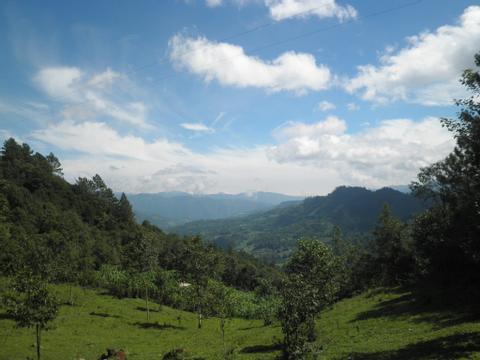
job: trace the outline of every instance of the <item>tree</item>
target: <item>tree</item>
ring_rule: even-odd
[[[338,283],[335,279],[338,275],[338,260],[327,246],[318,240],[305,239],[299,241],[296,249],[289,260],[286,266],[287,279],[284,284],[282,291],[282,305],[280,311],[280,318],[284,335],[284,354],[286,359],[304,359],[308,352],[308,341],[314,341],[316,337],[315,328],[315,319],[323,307],[333,301],[338,290]]]
[[[63,170],[61,166],[61,164],[57,157],[52,153],[50,152],[46,159],[51,168],[51,172],[56,175],[63,176]]]
[[[220,320],[220,329],[222,337],[223,348],[225,357],[227,356],[227,352],[225,338],[225,327],[227,319],[232,316],[234,310],[235,304],[233,290],[219,282],[210,281],[209,284],[211,294],[212,304],[210,304],[213,308],[216,314]]]
[[[46,284],[41,277],[33,275],[31,272],[25,271],[16,276],[11,285],[10,291],[4,299],[8,314],[14,318],[18,327],[35,327],[37,360],[41,360],[41,334],[42,330],[46,330],[48,323],[54,320],[58,312],[58,303],[55,297],[49,291]]]
[[[460,289],[466,284],[474,284],[480,282],[480,104],[479,100],[480,92],[480,52],[474,56],[476,69],[466,69],[462,75],[461,82],[470,92],[470,96],[457,101],[460,111],[457,119],[442,119],[442,124],[453,133],[456,143],[454,150],[443,160],[422,169],[411,186],[413,193],[429,201],[433,206],[415,220],[413,235],[420,277],[440,281],[443,287],[450,288],[454,286]],[[465,286],[466,289],[475,290],[473,286]]]
[[[139,289],[143,292],[145,301],[147,317],[147,321],[151,320],[150,319],[150,293],[155,291],[157,288],[155,282],[156,278],[156,274],[152,271],[145,271],[147,272],[134,273],[131,277],[133,288]]]
[[[269,281],[265,279],[260,279],[259,284],[255,289],[255,301],[258,307],[258,315],[262,318],[264,322],[264,326],[268,326],[272,324],[275,318],[278,313],[279,307],[278,299],[279,299],[277,291]]]
[[[211,246],[205,246],[199,237],[193,237],[187,242],[183,256],[184,264],[183,274],[192,283],[194,294],[193,302],[197,313],[198,325],[198,329],[202,328],[203,307],[205,306],[206,292],[208,284],[208,280],[212,278],[219,273],[220,267],[220,260],[217,254]]]
[[[377,273],[379,274],[381,284],[389,285],[393,285],[406,280],[412,275],[414,263],[412,251],[412,241],[408,226],[400,220],[394,217],[388,204],[385,204],[379,216],[377,224],[373,232],[374,238],[374,247],[375,260],[378,267]]]
[[[332,249],[334,254],[338,256],[338,255],[342,255],[345,251],[345,243],[344,241],[342,232],[340,227],[336,225],[335,225],[332,231]]]

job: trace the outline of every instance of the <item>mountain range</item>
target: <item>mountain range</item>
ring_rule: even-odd
[[[393,215],[405,221],[425,209],[426,205],[414,196],[389,188],[383,188],[374,191],[359,187],[348,187],[342,186],[325,196],[318,196],[306,198],[302,201],[284,202],[269,210],[232,218],[212,220],[200,220],[172,227],[168,231],[184,234],[200,235],[205,239],[225,248],[240,249],[271,261],[280,262],[288,256],[294,247],[297,240],[302,237],[315,237],[328,242],[331,238],[334,227],[338,226],[349,239],[366,240],[376,224],[380,212],[385,203],[391,207]]]
[[[169,229],[174,226],[198,220],[220,219],[250,214],[260,211],[265,211],[271,209],[284,202],[290,202],[301,201],[304,197],[293,196],[270,192],[258,192],[235,194],[226,194],[222,193],[214,194],[204,194],[200,195],[183,192],[162,192],[160,193],[154,193],[128,194],[128,198],[131,203],[137,219],[140,222],[147,220],[163,229]]]

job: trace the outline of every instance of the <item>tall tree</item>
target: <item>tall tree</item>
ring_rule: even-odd
[[[61,164],[57,157],[52,153],[50,151],[49,155],[47,155],[46,159],[51,168],[52,173],[56,175],[63,176],[63,170],[61,166]]]
[[[408,226],[400,220],[393,216],[389,205],[385,204],[381,212],[376,226],[373,233],[375,249],[374,247],[375,258],[380,284],[387,285],[393,285],[406,280],[412,274],[414,265],[412,250],[412,242]]]
[[[206,293],[209,279],[214,278],[219,272],[221,264],[220,259],[218,255],[211,246],[204,245],[199,237],[193,237],[186,245],[184,255],[184,265],[183,274],[192,284],[194,292],[194,300],[198,321],[198,328],[202,329],[203,308],[205,307]]]
[[[470,96],[456,101],[460,109],[457,119],[442,119],[443,125],[452,132],[456,141],[455,149],[443,160],[421,170],[416,181],[411,184],[411,189],[416,195],[429,200],[434,205],[426,213],[417,218],[414,228],[414,237],[420,275],[441,281],[444,287],[456,286],[460,288],[465,284],[474,284],[480,282],[480,101],[480,52],[474,56],[476,69],[466,69],[462,75],[461,82],[470,92]],[[473,290],[472,285],[466,288]]]
[[[284,352],[286,359],[304,359],[308,352],[307,341],[314,341],[316,337],[315,326],[315,319],[325,305],[333,301],[338,290],[338,260],[324,243],[313,239],[304,239],[299,241],[296,249],[286,266],[287,279],[283,287],[282,296],[282,303],[280,314],[284,336]]]
[[[37,360],[41,360],[41,335],[43,330],[47,329],[47,324],[56,318],[58,311],[58,303],[54,296],[50,293],[44,280],[38,276],[33,275],[31,272],[26,271],[17,275],[13,281],[9,292],[5,298],[5,304],[8,312],[15,320],[18,327],[35,327]]]

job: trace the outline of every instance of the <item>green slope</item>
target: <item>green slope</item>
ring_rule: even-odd
[[[317,346],[321,349],[319,353],[321,359],[372,359],[376,360],[419,359],[480,359],[480,320],[468,312],[447,310],[417,304],[411,294],[393,289],[371,291],[356,297],[342,301],[322,313],[317,323],[319,335]],[[165,307],[153,313],[151,322],[147,323],[142,301],[138,299],[119,300],[93,291],[75,288],[76,306],[62,306],[59,318],[54,321],[52,330],[44,333],[43,346],[44,359],[53,360],[76,359],[96,360],[107,347],[125,348],[130,360],[161,359],[161,355],[174,348],[187,349],[193,356],[208,359],[221,359],[223,348],[219,328],[219,320],[214,318],[207,319],[202,330],[196,329],[195,315]],[[235,319],[228,322],[226,337],[227,346],[235,348],[235,359],[273,359],[279,354],[278,345],[281,335],[279,326],[263,327],[261,321]],[[13,322],[0,309],[0,359],[10,360],[21,359],[35,355],[33,329],[16,329]],[[66,300],[69,291],[63,285],[55,289]]]
[[[414,214],[422,211],[425,207],[420,201],[412,196],[389,188],[385,188],[373,191],[358,187],[340,187],[326,196],[310,197],[299,203],[285,204],[272,210],[247,216],[219,220],[197,221],[171,228],[172,232],[187,234],[199,234],[206,239],[226,248],[230,247],[243,250],[271,261],[281,262],[289,255],[297,240],[302,237],[315,237],[326,241],[330,240],[334,226],[339,226],[346,235],[363,239],[373,228],[376,222],[380,211],[386,202],[391,206],[393,214],[401,219],[406,220]]]

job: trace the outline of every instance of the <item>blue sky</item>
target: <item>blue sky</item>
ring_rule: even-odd
[[[115,191],[146,192],[181,190],[196,193],[270,191],[304,195],[323,194],[342,184],[374,187],[411,182],[420,167],[444,157],[453,147],[452,137],[439,124],[438,117],[456,115],[452,100],[466,95],[458,82],[462,70],[473,65],[473,55],[480,50],[480,8],[475,1],[402,0],[166,0],[162,1],[81,1],[3,1],[0,5],[0,67],[0,138],[15,137],[43,153],[53,152],[61,159],[67,180],[99,173]]]

